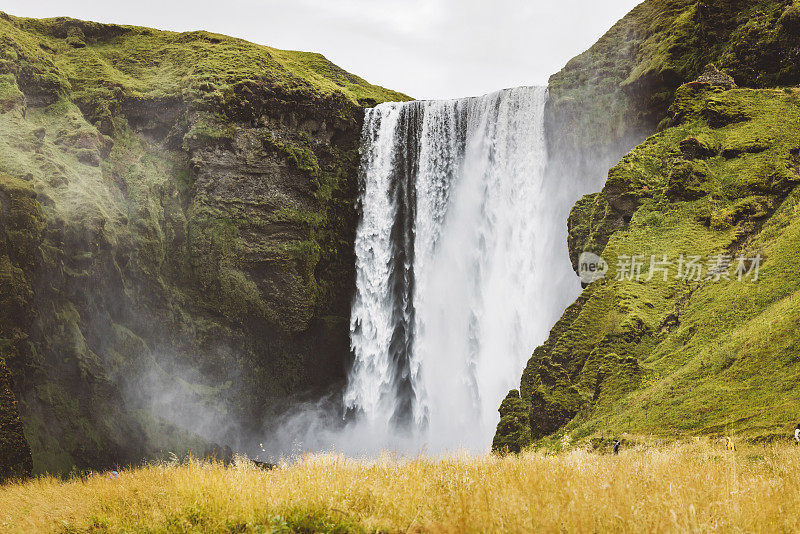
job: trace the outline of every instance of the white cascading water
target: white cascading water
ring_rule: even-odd
[[[367,429],[377,445],[394,444],[393,437],[432,452],[465,448],[476,451],[487,449],[499,417],[496,410],[508,390],[517,386],[522,370],[534,348],[544,340],[553,320],[577,293],[574,279],[566,286],[555,272],[569,272],[565,243],[565,207],[553,205],[560,185],[545,183],[546,150],[543,118],[547,89],[522,87],[469,99],[382,104],[366,112],[362,144],[362,218],[356,235],[357,289],[351,317],[351,343],[355,357],[343,403]]]

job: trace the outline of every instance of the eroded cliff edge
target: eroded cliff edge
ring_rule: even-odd
[[[4,287],[0,339],[0,362],[5,361],[36,471],[60,471],[138,461],[149,453],[191,447],[198,434],[235,444],[242,425],[257,433],[265,418],[293,395],[324,391],[343,380],[349,352],[348,321],[354,281],[353,243],[356,221],[358,146],[364,106],[409,97],[374,86],[336,67],[318,54],[282,51],[207,32],[177,33],[64,19],[34,20],[0,14],[0,238],[0,283]]]
[[[547,142],[553,155],[550,171],[563,179],[605,183],[602,192],[584,197],[575,205],[569,219],[569,251],[575,269],[581,251],[600,253],[612,266],[605,280],[592,283],[558,321],[545,344],[536,349],[522,377],[520,389],[511,391],[500,407],[501,418],[493,449],[514,451],[549,436],[554,443],[632,433],[652,432],[657,434],[738,432],[764,440],[787,432],[800,391],[792,385],[796,372],[797,277],[792,266],[796,256],[798,94],[793,87],[800,82],[800,3],[788,1],[747,2],[650,0],[637,7],[592,47],[551,79]],[[681,254],[707,257],[719,254],[733,257],[763,255],[761,279],[756,283],[662,280],[660,272],[646,283],[616,280],[619,256],[644,255],[643,280],[649,277],[650,256],[665,254],[677,261]],[[741,87],[736,89],[713,69],[698,82],[690,84],[714,61]]]
[[[547,130],[548,146],[555,164],[566,165],[568,172],[578,166],[573,178],[594,180],[599,174],[601,187],[607,171],[621,156],[654,132],[665,118],[678,86],[698,78],[710,62],[729,73],[741,87],[793,86],[800,83],[800,70],[798,66],[800,39],[800,3],[790,0],[645,0],[617,23],[591,48],[573,59],[549,81],[550,100],[547,111]]]

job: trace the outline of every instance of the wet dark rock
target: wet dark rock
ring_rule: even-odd
[[[788,32],[797,32],[800,28],[800,2],[795,1],[783,11],[778,21],[781,27]]]
[[[501,453],[518,453],[531,443],[531,427],[529,419],[531,406],[520,398],[519,391],[515,389],[510,391],[499,407],[500,419],[492,446],[492,450]]]
[[[337,68],[320,55],[288,52],[289,60],[262,46],[207,32],[175,33],[58,18],[39,21],[0,15],[1,128],[24,133],[8,155],[30,163],[24,179],[0,175],[0,220],[0,255],[0,345],[13,377],[14,392],[38,472],[68,473],[72,468],[97,468],[135,463],[169,450],[180,454],[203,449],[204,440],[193,434],[192,424],[153,409],[150,397],[140,391],[143,382],[154,388],[174,389],[201,413],[184,416],[231,421],[260,424],[297,394],[318,395],[342,384],[349,359],[349,311],[355,284],[353,243],[357,218],[359,143],[363,110],[355,99],[402,100],[408,97],[370,84]],[[9,228],[7,221],[26,223],[26,228]],[[228,461],[230,454],[222,448],[214,454]]]
[[[24,434],[22,421],[19,414],[17,401],[12,390],[12,378],[4,359],[0,355],[0,483],[8,478],[22,478],[30,475],[33,469],[31,451]]]

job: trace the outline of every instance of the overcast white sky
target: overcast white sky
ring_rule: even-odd
[[[189,2],[162,0],[97,1],[82,0],[5,0],[0,9],[13,15],[36,17],[66,16],[103,22],[139,25],[178,31],[203,29],[238,37],[279,48],[320,52],[333,62],[373,83],[401,91],[417,98],[448,98],[477,95],[512,86],[543,84],[571,58],[587,48],[619,19],[637,4],[639,0],[253,0],[196,0]]]

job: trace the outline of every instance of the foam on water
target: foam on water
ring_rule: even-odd
[[[547,182],[545,169],[547,160],[544,131],[546,88],[522,87],[462,100],[386,103],[366,111],[362,143],[361,205],[363,212],[356,236],[357,290],[351,316],[351,344],[355,356],[343,404],[355,417],[355,424],[370,429],[366,439],[379,448],[388,444],[437,451],[465,448],[477,451],[487,449],[498,420],[497,408],[508,390],[517,386],[523,368],[533,349],[544,340],[553,320],[576,293],[574,279],[567,285],[556,273],[570,270],[564,249],[566,207],[558,204],[560,184]]]

